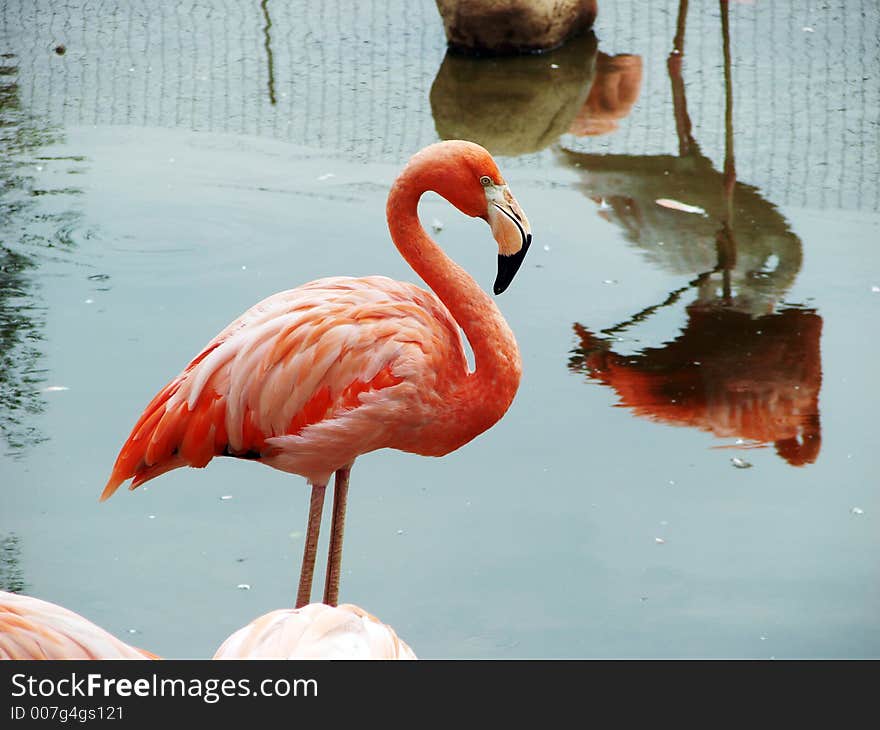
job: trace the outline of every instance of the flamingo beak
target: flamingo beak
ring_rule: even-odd
[[[499,248],[498,255],[498,270],[493,289],[496,295],[503,293],[509,286],[520,267],[531,244],[531,234],[529,222],[521,208],[506,185],[493,185],[486,188],[488,207],[488,221]]]

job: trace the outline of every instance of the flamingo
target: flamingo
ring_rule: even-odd
[[[55,660],[64,659],[152,659],[159,658],[149,652],[128,645],[78,614],[53,603],[32,597],[0,591],[0,660],[7,659]]]
[[[391,628],[359,606],[348,604],[331,607],[325,604],[314,603],[297,609],[279,609],[261,616],[228,637],[214,655],[213,659],[416,659],[414,652]],[[53,603],[28,596],[0,591],[0,660],[149,659],[160,659],[156,655],[125,643],[76,613]]]
[[[214,659],[417,659],[416,655],[408,645],[400,639],[392,628],[354,604],[342,604],[332,607],[322,603],[313,603],[297,609],[279,609],[261,616],[228,637],[217,650]]]
[[[450,259],[420,226],[417,201],[427,190],[436,192],[465,214],[487,220],[498,246],[498,269],[493,292],[500,295],[512,282],[532,241],[529,223],[488,151],[473,142],[455,140],[435,143],[413,155],[392,186],[385,209],[391,237],[402,256],[432,291],[381,276],[325,278],[273,295],[252,307],[218,334],[147,406],[123,445],[100,499],[105,500],[130,478],[130,490],[166,472],[183,466],[204,467],[217,455],[248,459],[307,478],[311,496],[296,608],[309,604],[325,488],[335,473],[333,509],[323,603],[337,605],[344,526],[350,471],[357,456],[385,447],[437,458],[456,450],[495,424],[507,412],[520,383],[522,363],[514,335],[496,305],[465,270]],[[461,329],[471,345],[476,367],[469,371]]]

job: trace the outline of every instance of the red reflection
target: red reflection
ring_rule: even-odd
[[[618,127],[618,121],[628,115],[639,96],[642,77],[642,59],[639,55],[623,54],[612,56],[600,52],[597,56],[594,80],[587,99],[572,123],[569,132],[578,136],[593,136],[605,134],[615,131]]]
[[[772,443],[782,459],[795,466],[813,463],[820,452],[821,436],[818,400],[821,383],[820,338],[823,320],[814,310],[791,308],[757,317],[744,312],[697,303],[687,308],[688,319],[683,333],[675,340],[659,348],[649,348],[636,355],[618,355],[609,349],[609,344],[579,324],[573,325],[581,344],[569,366],[614,389],[620,397],[620,405],[632,409],[637,415],[670,425],[695,427],[723,438],[739,437],[759,445]]]

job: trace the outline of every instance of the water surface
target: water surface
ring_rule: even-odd
[[[353,470],[341,597],[381,617],[423,657],[875,657],[880,655],[876,439],[880,226],[878,9],[839,2],[814,10],[797,3],[731,3],[726,64],[722,20],[716,4],[616,3],[601,7],[596,33],[550,55],[510,61],[446,58],[441,23],[432,2],[264,3],[183,2],[171,8],[119,2],[6,2],[1,11],[2,234],[0,296],[0,575],[1,586],[64,604],[127,640],[165,656],[209,656],[229,633],[258,615],[293,602],[308,503],[305,480],[250,463],[219,458],[205,470],[179,470],[101,505],[96,502],[121,443],[147,401],[225,324],[264,296],[322,276],[377,274],[416,281],[389,241],[383,212],[387,189],[410,153],[442,137],[467,136],[492,149],[532,223],[535,244],[513,286],[497,301],[521,345],[525,374],[515,403],[497,427],[439,461],[390,451],[364,455]],[[488,289],[494,278],[495,252],[485,223],[465,218],[436,196],[425,196],[420,214],[436,239]]]

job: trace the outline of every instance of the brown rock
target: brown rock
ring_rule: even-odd
[[[443,20],[449,47],[454,51],[483,55],[502,55],[538,52],[556,48],[569,38],[591,28],[597,13],[597,0],[437,0],[438,9]]]

